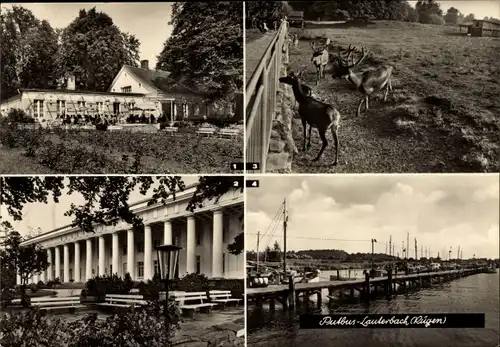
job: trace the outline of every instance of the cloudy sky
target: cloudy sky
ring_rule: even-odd
[[[68,195],[63,192],[58,203],[54,203],[50,197],[47,204],[41,203],[34,203],[26,204],[23,209],[23,220],[18,222],[14,222],[7,213],[6,209],[3,205],[0,210],[3,220],[10,221],[18,232],[25,236],[31,226],[34,229],[41,228],[42,232],[47,232],[59,227],[65,226],[71,223],[71,218],[64,215],[71,203],[81,204],[85,201],[82,196],[76,193]],[[147,198],[142,195],[136,190],[131,193],[130,199],[130,203],[138,202]],[[184,184],[188,185],[198,182],[198,176],[183,176]],[[154,188],[156,184],[151,187]]]
[[[459,0],[457,1],[437,1],[445,14],[450,7],[454,7],[466,16],[470,13],[474,14],[476,19],[482,19],[486,16],[500,19],[500,0],[481,0],[467,1]],[[408,1],[414,8],[417,1]]]
[[[375,252],[384,253],[391,234],[396,253],[401,253],[402,241],[406,242],[407,233],[410,233],[410,256],[414,256],[414,238],[417,238],[419,257],[421,246],[430,247],[433,256],[437,256],[437,252],[447,252],[452,246],[452,256],[456,256],[458,245],[462,248],[464,258],[475,256],[498,258],[499,254],[499,174],[488,175],[474,174],[470,175],[368,175],[348,176],[340,175],[320,176],[289,176],[257,177],[260,181],[260,188],[247,188],[246,209],[246,243],[248,249],[256,249],[258,230],[263,234],[268,230],[266,237],[261,237],[259,250],[263,250],[266,245],[272,246],[276,239],[282,246],[283,236],[282,222],[275,230],[271,222],[286,196],[289,214],[287,250],[322,249],[342,249],[350,253],[371,251],[370,239],[375,238],[378,242],[375,247]],[[275,231],[274,237],[269,236]]]
[[[171,34],[173,27],[168,25],[171,18],[171,9],[172,3],[164,2],[136,2],[134,3],[36,3],[2,4],[2,8],[10,8],[14,5],[18,5],[30,10],[39,20],[47,20],[53,28],[64,28],[70,24],[78,15],[80,9],[84,9],[89,10],[94,7],[99,11],[106,13],[113,19],[114,24],[118,26],[121,31],[130,33],[135,35],[140,40],[140,60],[149,59],[150,68],[156,66],[156,56],[161,52],[164,43]]]

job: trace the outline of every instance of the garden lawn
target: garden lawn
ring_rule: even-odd
[[[290,70],[306,70],[305,83],[313,88],[313,96],[335,106],[341,114],[339,166],[333,167],[334,152],[331,133],[326,133],[329,144],[319,162],[310,163],[322,145],[316,130],[312,136],[312,146],[306,154],[301,151],[303,144],[302,126],[299,119],[293,121],[293,136],[300,152],[294,156],[292,167],[293,172],[357,172],[498,172],[500,168],[500,124],[498,118],[500,111],[500,70],[497,59],[500,55],[500,39],[484,37],[468,39],[457,32],[459,28],[411,23],[381,21],[363,28],[343,25],[318,25],[301,33],[298,49],[290,49]],[[358,47],[364,46],[372,52],[363,63],[389,64],[394,67],[392,83],[394,91],[389,93],[388,100],[384,104],[382,92],[370,99],[370,109],[358,118],[355,112],[362,95],[344,80],[333,80],[328,66],[323,82],[316,86],[316,73],[310,61],[312,52],[309,44],[311,40],[327,36],[331,40],[330,59],[351,44]],[[292,96],[288,102],[292,105],[295,101]]]

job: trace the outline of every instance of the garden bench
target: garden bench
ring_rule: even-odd
[[[200,128],[196,131],[198,136],[201,135],[205,135],[209,136],[214,134],[215,133],[215,129],[213,128]]]
[[[210,301],[212,302],[225,304],[233,302],[235,303],[237,308],[239,302],[243,300],[242,299],[232,298],[232,295],[230,290],[211,290],[209,293]]]
[[[31,308],[37,307],[41,310],[67,309],[83,308],[87,306],[81,304],[80,297],[76,296],[77,297],[56,297],[46,298],[48,297],[31,298]]]
[[[163,130],[168,134],[172,134],[174,137],[175,135],[178,131],[178,127],[165,127]]]
[[[224,137],[228,137],[232,138],[238,136],[240,133],[240,129],[232,128],[228,128],[224,129],[221,129],[219,132],[219,136],[220,138]]]
[[[190,312],[193,319],[196,311],[196,310],[200,310],[204,309],[207,313],[211,314],[211,310],[213,307],[218,305],[218,303],[209,303],[209,302],[206,292],[190,292],[192,293],[186,292],[188,293],[178,293],[174,296],[174,300],[179,303],[179,308],[181,308],[183,312]]]
[[[138,305],[143,305],[147,304],[142,295],[134,295],[112,294],[106,294],[104,303],[99,303],[96,305],[105,306],[118,307],[127,308]]]

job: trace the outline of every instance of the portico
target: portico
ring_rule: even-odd
[[[37,236],[23,243],[37,242],[46,250],[50,265],[47,270],[32,278],[32,282],[53,280],[58,277],[61,282],[83,282],[97,275],[116,274],[122,277],[128,272],[134,280],[148,281],[155,273],[160,271],[155,246],[162,244],[174,244],[183,248],[180,253],[178,271],[180,276],[190,273],[202,273],[211,278],[244,278],[244,268],[243,253],[237,256],[230,254],[226,248],[242,230],[243,216],[243,195],[238,192],[225,194],[216,205],[210,201],[203,207],[192,212],[186,211],[187,204],[196,187],[192,186],[177,194],[176,201],[172,199],[165,204],[147,205],[148,200],[132,205],[132,210],[143,218],[144,227],[139,229],[125,223],[119,223],[114,226],[96,225],[94,233],[88,233],[74,227],[68,226]]]

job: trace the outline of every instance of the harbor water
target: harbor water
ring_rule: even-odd
[[[498,274],[477,274],[394,297],[390,299],[381,299],[365,303],[335,304],[326,299],[327,291],[323,289],[323,303],[320,310],[313,301],[308,305],[302,305],[294,312],[284,312],[278,303],[275,312],[271,312],[266,304],[261,310],[251,304],[247,309],[248,347],[292,346],[329,347],[333,346],[354,347],[496,347],[500,344],[499,275]],[[327,329],[303,330],[299,329],[299,315],[306,312],[319,314],[362,313],[482,313],[486,314],[485,328],[469,329],[409,328],[403,329]],[[323,272],[321,276],[322,281],[330,275]],[[313,295],[310,300],[315,300]]]

